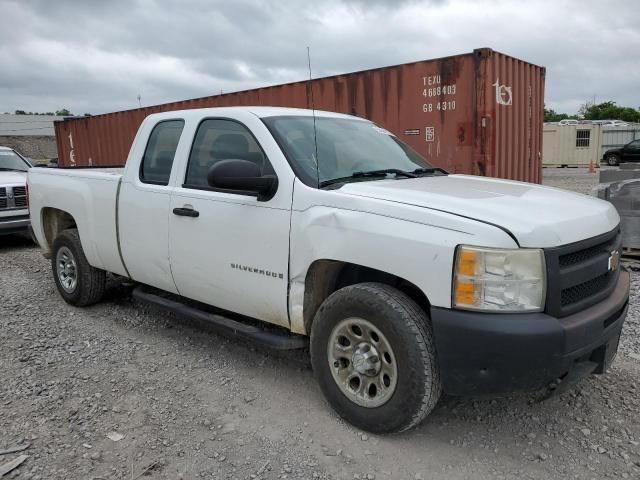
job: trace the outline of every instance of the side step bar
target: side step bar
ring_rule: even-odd
[[[250,325],[215,314],[209,313],[168,298],[162,297],[149,292],[138,286],[132,292],[132,296],[140,301],[152,304],[181,316],[198,321],[202,321],[212,326],[214,330],[223,335],[237,337],[279,350],[289,350],[306,348],[309,344],[306,336],[285,333],[281,334],[264,330],[258,327]]]

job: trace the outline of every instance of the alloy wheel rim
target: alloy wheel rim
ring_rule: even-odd
[[[337,386],[344,395],[358,405],[369,408],[379,407],[389,401],[396,389],[398,373],[395,355],[387,338],[377,327],[367,320],[353,317],[341,321],[333,330],[328,342],[327,357],[330,369]]]
[[[77,286],[77,267],[74,256],[68,247],[61,247],[58,251],[56,256],[57,272],[59,282],[64,291],[68,293],[73,293]]]

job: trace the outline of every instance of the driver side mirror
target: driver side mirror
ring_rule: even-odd
[[[208,171],[207,179],[209,186],[218,189],[234,191],[237,193],[248,193],[257,195],[258,201],[266,201],[270,199],[274,196],[277,189],[277,178],[273,175],[262,175],[260,168],[254,163],[246,160],[234,159],[229,159],[216,162]]]

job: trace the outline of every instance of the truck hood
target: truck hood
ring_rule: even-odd
[[[0,171],[0,186],[11,185],[25,185],[27,177],[27,172],[4,171]]]
[[[590,238],[613,230],[619,223],[619,216],[611,204],[593,197],[554,188],[519,182],[465,175],[449,175],[406,179],[383,180],[349,183],[340,188],[343,193],[361,197],[366,197],[442,211],[495,225],[509,232],[516,239],[520,246],[541,248],[559,246]]]

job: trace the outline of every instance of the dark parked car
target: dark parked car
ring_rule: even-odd
[[[626,162],[640,162],[640,138],[627,144],[622,147],[608,150],[604,153],[602,161],[612,166],[618,165],[619,163]]]

